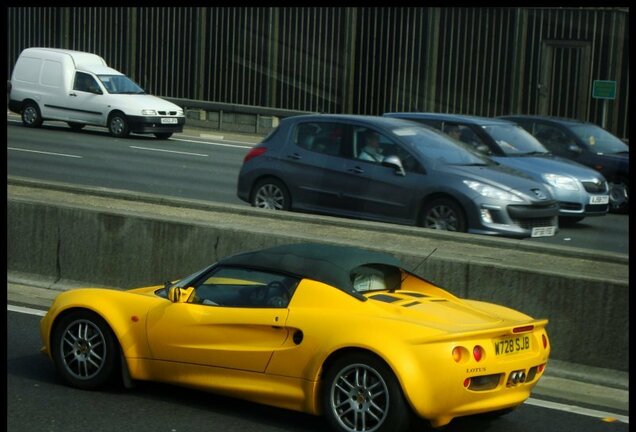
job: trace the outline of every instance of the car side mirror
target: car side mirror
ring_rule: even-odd
[[[169,289],[168,294],[168,298],[171,302],[176,303],[184,302],[188,299],[194,288],[192,287],[187,288],[183,289],[177,286],[174,286]]]
[[[396,175],[405,176],[405,171],[403,167],[402,163],[398,156],[392,155],[385,157],[382,162],[383,167],[384,166],[391,167],[395,169],[395,173]]]

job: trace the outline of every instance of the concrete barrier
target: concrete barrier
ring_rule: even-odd
[[[538,318],[548,318],[553,358],[569,362],[624,371],[628,371],[628,257],[622,254],[604,253],[539,244],[525,241],[435,231],[394,225],[284,212],[274,212],[237,205],[225,205],[121,191],[37,182],[9,177],[7,208],[7,267],[10,279],[40,279],[53,288],[79,284],[125,288],[155,284],[183,276],[230,254],[271,245],[305,241],[348,244],[392,253],[417,273],[459,296],[494,302],[518,309]]]

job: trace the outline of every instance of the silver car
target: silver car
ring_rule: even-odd
[[[555,235],[558,225],[558,206],[547,187],[516,171],[503,167],[465,145],[433,129],[402,120],[381,117],[345,115],[304,115],[283,119],[274,131],[246,155],[239,175],[237,193],[238,197],[256,207],[326,214],[354,218],[390,222],[453,231],[524,238]],[[381,160],[363,160],[369,135],[375,135],[373,144],[382,155]]]
[[[605,178],[597,171],[575,162],[552,154],[536,139],[517,124],[505,120],[473,116],[437,113],[388,113],[384,116],[413,120],[436,128],[460,140],[472,146],[500,164],[522,171],[536,180],[545,184],[559,203],[560,225],[569,225],[591,216],[603,216],[609,212],[609,189]]]

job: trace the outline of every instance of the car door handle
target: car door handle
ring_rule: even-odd
[[[297,153],[294,153],[287,156],[287,157],[291,159],[298,160],[302,159],[302,157],[301,155]]]
[[[69,96],[73,97],[77,97],[77,94],[75,93],[70,93]]]
[[[364,173],[364,169],[363,169],[358,166],[354,166],[356,167],[350,168],[349,167],[348,171],[360,174],[360,173]]]

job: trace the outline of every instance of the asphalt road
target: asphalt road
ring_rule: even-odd
[[[127,430],[161,432],[199,431],[212,432],[324,432],[329,429],[323,418],[265,406],[193,390],[155,383],[139,383],[130,391],[115,386],[99,391],[82,391],[65,386],[58,378],[52,363],[40,353],[39,324],[40,317],[27,310],[23,312],[7,311],[7,430],[14,432],[48,431],[53,432],[119,431]],[[590,432],[620,432],[629,430],[629,424],[601,415],[580,414],[568,411],[573,407],[566,405],[560,409],[537,406],[541,401],[533,398],[532,404],[528,402],[509,414],[494,421],[472,416],[455,420],[443,431],[450,432],[488,431],[493,432],[534,432],[540,428],[542,432],[583,431]]]
[[[237,176],[244,156],[258,138],[248,137],[241,141],[215,139],[192,135],[194,131],[186,130],[184,134],[175,134],[170,140],[162,141],[146,135],[133,135],[127,139],[117,139],[109,136],[103,128],[88,128],[79,133],[71,132],[67,126],[59,123],[46,124],[40,129],[27,129],[13,116],[9,116],[7,124],[7,174],[42,180],[58,181],[82,185],[121,189],[171,196],[226,203],[248,205],[237,198],[236,191]],[[627,254],[629,247],[629,215],[610,214],[600,217],[588,218],[571,227],[562,227],[555,237],[528,239],[527,241]]]

